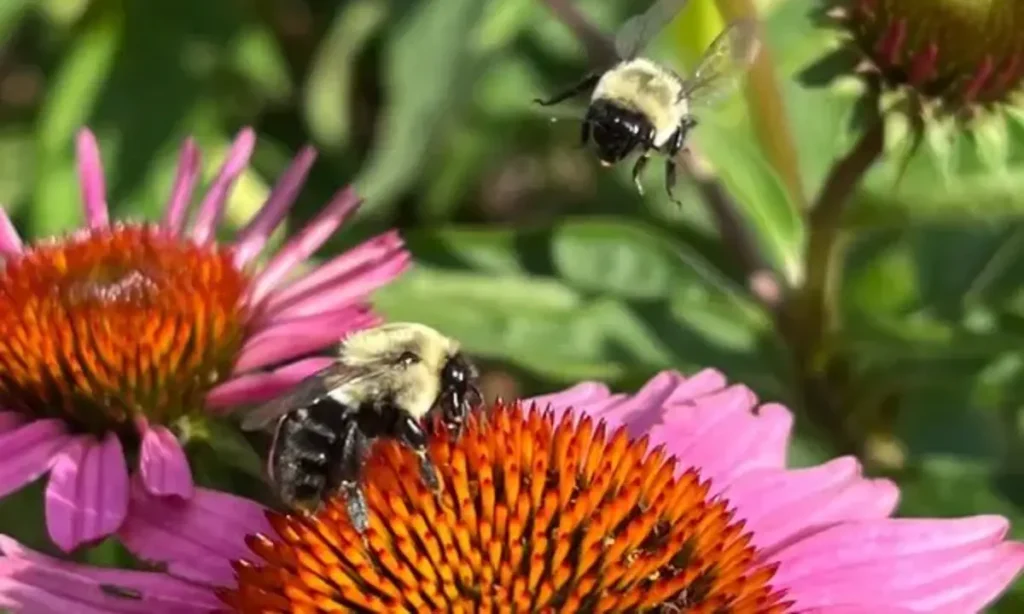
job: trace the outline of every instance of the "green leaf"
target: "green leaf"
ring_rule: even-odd
[[[37,134],[38,154],[36,182],[29,226],[30,234],[37,236],[49,235],[72,226],[79,219],[78,186],[73,165],[73,140],[75,132],[87,121],[91,110],[112,70],[123,33],[124,17],[118,10],[108,10],[96,16],[84,27],[65,56],[41,112]]]
[[[790,197],[781,179],[753,141],[745,133],[708,121],[701,124],[695,135],[701,150],[713,164],[717,174],[724,184],[752,229],[759,246],[775,270],[779,271],[791,286],[799,285],[803,277],[803,256],[806,240],[806,230],[803,217],[797,205]]]
[[[0,4],[0,41],[7,41],[11,33],[19,24],[22,17],[28,8],[35,3],[34,0],[7,0]]]
[[[345,145],[349,137],[352,100],[357,55],[370,38],[377,32],[387,16],[387,4],[369,0],[359,0],[346,4],[338,13],[320,45],[312,61],[305,87],[304,112],[313,139],[318,145],[332,149],[339,149]]]
[[[211,449],[219,461],[228,466],[233,467],[251,476],[262,479],[264,462],[237,426],[231,420],[207,416],[199,420],[194,420],[189,423],[186,438],[189,445],[202,445]]]
[[[471,33],[484,13],[487,3],[475,0],[417,3],[400,26],[386,53],[386,65],[388,105],[381,121],[382,134],[376,143],[357,183],[367,203],[360,211],[372,211],[384,208],[416,179],[437,130],[458,102],[469,81],[474,56],[468,52],[472,42]]]
[[[422,321],[459,338],[474,354],[509,361],[536,374],[561,382],[590,378],[636,380],[668,367],[688,371],[707,366],[722,368],[735,377],[754,378],[753,385],[777,391],[777,377],[754,367],[760,357],[775,353],[766,317],[745,294],[695,252],[674,244],[652,228],[623,221],[567,221],[555,228],[516,231],[451,229],[409,235],[408,241],[420,265],[375,295],[377,307],[389,318]]]
[[[1024,110],[1008,106],[984,116],[964,129],[950,122],[930,123],[920,148],[910,158],[901,177],[902,163],[911,137],[897,131],[890,135],[887,160],[870,174],[850,219],[850,224],[875,226],[898,224],[907,220],[939,222],[943,221],[1017,219],[1024,216]]]

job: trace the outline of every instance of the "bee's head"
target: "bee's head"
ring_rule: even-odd
[[[599,99],[592,102],[584,119],[584,141],[589,136],[593,139],[598,156],[603,165],[609,166],[624,159],[637,147],[649,148],[653,145],[654,129],[652,124],[642,113],[628,109],[611,101]]]
[[[445,364],[441,374],[441,393],[438,400],[438,406],[443,424],[448,431],[456,435],[460,434],[466,417],[473,406],[479,404],[482,400],[477,386],[478,376],[477,368],[459,351],[451,356]]]

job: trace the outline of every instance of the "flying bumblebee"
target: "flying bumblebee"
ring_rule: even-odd
[[[246,414],[242,422],[243,431],[273,428],[273,439],[267,458],[267,473],[281,500],[290,507],[308,512],[317,510],[324,499],[338,492],[345,494],[347,511],[354,526],[361,534],[368,525],[368,509],[360,482],[361,470],[374,439],[392,437],[410,447],[419,458],[422,476],[427,486],[436,491],[440,487],[433,465],[427,455],[427,420],[439,415],[441,426],[457,438],[471,409],[480,403],[476,367],[462,354],[458,342],[425,325],[410,323],[392,323],[354,333],[341,343],[334,363],[296,385],[293,389]]]
[[[633,167],[632,177],[638,192],[643,193],[640,176],[653,150],[666,156],[666,191],[672,200],[677,171],[675,156],[684,146],[688,134],[698,123],[692,112],[730,93],[753,62],[761,47],[754,20],[738,20],[730,23],[705,51],[689,78],[684,78],[670,68],[639,55],[655,36],[672,21],[689,0],[656,0],[648,10],[627,20],[616,34],[614,44],[618,61],[609,69],[588,74],[581,82],[548,99],[535,99],[536,103],[545,106],[553,105],[592,89],[591,100],[581,126],[581,143],[586,146],[592,138],[600,163],[607,168],[622,160],[638,148],[641,152]]]

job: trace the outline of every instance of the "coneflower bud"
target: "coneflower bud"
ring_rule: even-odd
[[[934,102],[951,111],[960,111],[971,107],[1007,101],[1024,79],[1024,38],[1020,31],[1024,24],[1024,3],[1017,0],[839,0],[833,13],[851,33],[857,46],[879,73],[887,86],[906,89],[926,102]]]

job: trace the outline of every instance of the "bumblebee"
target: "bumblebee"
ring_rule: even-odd
[[[281,500],[291,508],[313,513],[326,498],[339,492],[345,495],[347,511],[354,526],[361,534],[368,526],[368,509],[359,478],[372,443],[379,438],[394,438],[408,446],[419,458],[423,480],[433,491],[440,488],[435,469],[427,454],[427,419],[436,416],[440,425],[457,438],[471,409],[480,403],[476,367],[463,355],[458,342],[425,325],[412,323],[392,323],[354,333],[340,344],[334,363],[306,379],[285,394],[251,411],[242,419],[243,430],[273,429],[273,440],[267,458],[267,473]]]
[[[626,21],[615,37],[615,48],[619,61],[603,72],[591,73],[575,85],[548,99],[535,99],[536,103],[545,106],[554,105],[589,90],[592,96],[581,126],[581,143],[586,146],[591,139],[601,164],[608,167],[621,161],[638,149],[639,155],[632,169],[632,178],[638,192],[642,194],[641,175],[653,151],[666,155],[665,175],[666,191],[674,203],[673,190],[677,176],[676,155],[684,148],[688,134],[698,123],[693,112],[731,92],[756,58],[761,46],[755,20],[738,20],[730,23],[709,46],[688,78],[684,78],[669,67],[639,56],[656,34],[672,21],[689,0],[657,0],[647,11]]]

